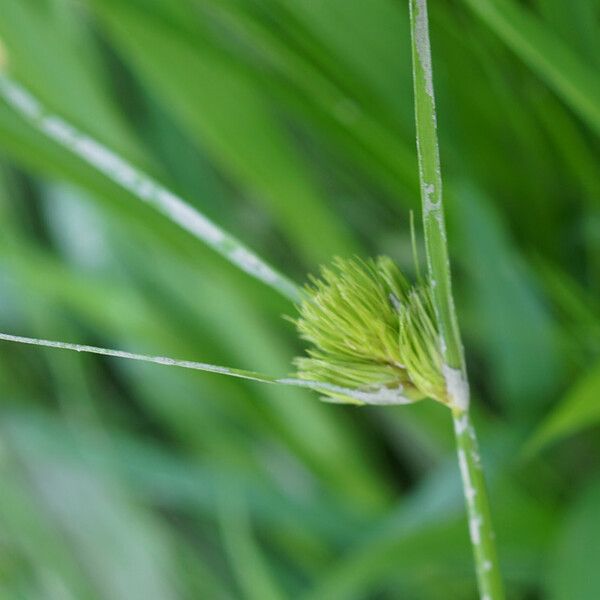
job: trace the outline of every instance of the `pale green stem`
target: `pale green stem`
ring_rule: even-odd
[[[459,463],[463,485],[469,521],[469,531],[475,560],[479,589],[482,600],[500,600],[504,598],[503,586],[497,553],[489,503],[476,434],[468,410],[463,412],[454,411],[453,416]]]
[[[457,446],[479,587],[482,600],[502,600],[504,596],[486,488],[478,452],[476,436],[469,417],[469,393],[463,349],[453,299],[443,203],[442,184],[438,141],[427,6],[427,0],[409,0],[411,28],[417,141],[423,217],[429,276],[433,292],[433,299],[440,335],[440,347],[444,361],[444,373],[449,404],[453,411]]]
[[[446,365],[464,372],[464,361],[461,340],[453,302],[442,193],[442,185],[433,83],[426,0],[410,0],[411,14],[411,26],[413,45],[413,68],[417,140],[423,220],[429,273],[433,289],[434,303],[441,336],[441,347]]]

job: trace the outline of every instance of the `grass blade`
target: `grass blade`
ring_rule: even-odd
[[[600,392],[600,364],[596,364],[578,380],[541,423],[528,442],[524,450],[526,456],[533,455],[550,445],[569,436],[574,435],[587,428],[595,426],[600,420],[600,404],[598,400]]]
[[[146,355],[124,351],[58,341],[18,336],[4,333],[0,333],[0,339],[5,341],[107,356],[168,366],[173,366],[234,377],[263,383],[284,385],[310,389],[317,391],[328,391],[340,395],[348,396],[358,404],[381,405],[395,405],[412,403],[409,399],[403,397],[394,390],[383,387],[375,389],[363,390],[343,387],[321,382],[285,377],[276,377],[245,370],[237,369],[200,362],[174,359],[169,357]]]
[[[525,8],[512,1],[500,0],[465,0],[466,4],[526,63],[576,111],[596,132],[600,134],[600,81],[596,71],[583,61],[579,57],[559,36],[555,34]]]
[[[92,2],[99,19],[99,25],[104,28],[128,66],[163,108],[186,132],[198,147],[203,149],[220,171],[249,194],[251,202],[262,208],[272,219],[274,224],[298,250],[307,265],[315,265],[330,259],[333,254],[348,254],[356,251],[356,246],[343,221],[331,209],[308,163],[295,146],[290,129],[274,107],[272,94],[252,76],[255,71],[237,61],[214,40],[210,32],[212,18],[202,16],[189,33],[184,25],[166,24],[149,7],[143,10],[131,2]]]
[[[26,89],[7,76],[0,75],[0,94],[10,106],[37,129],[51,139],[78,156],[143,202],[149,204],[168,218],[208,245],[246,273],[268,285],[293,301],[300,299],[300,293],[296,285],[265,262],[235,238],[228,234],[194,208],[99,142],[78,130],[59,116],[48,112]]]

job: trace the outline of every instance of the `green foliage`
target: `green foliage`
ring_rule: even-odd
[[[593,598],[600,587],[600,576],[595,559],[600,551],[600,523],[597,517],[597,510],[600,499],[600,485],[597,478],[577,494],[568,508],[560,524],[558,534],[553,543],[553,547],[545,578],[545,588],[549,600],[567,600],[571,598]]]
[[[580,114],[596,132],[600,133],[600,77],[597,70],[589,67],[558,35],[547,28],[539,18],[510,0],[465,0],[493,29],[528,64]],[[585,1],[579,3],[576,9],[568,11],[569,16],[582,9],[578,6],[589,4]]]
[[[348,409],[315,401],[315,392],[231,380],[220,376],[1,343],[0,348],[0,597],[123,600],[139,596],[238,600],[252,592],[295,598],[348,599],[473,600],[475,588],[447,410],[434,401],[391,409]],[[388,256],[413,280],[408,210],[419,207],[412,95],[408,3],[391,0],[189,0],[0,0],[0,31],[11,72],[49,107],[153,176],[298,282],[337,255]],[[500,556],[510,599],[546,597],[596,600],[600,590],[593,566],[597,495],[594,491],[600,452],[592,378],[600,353],[600,185],[598,125],[598,0],[489,0],[457,2],[430,0],[438,121],[456,299],[486,471],[490,479]],[[291,304],[230,266],[224,259],[36,131],[0,101],[0,330],[230,365],[268,373],[288,373],[300,349],[295,329],[280,318],[293,310]],[[561,434],[523,458],[528,441],[585,387],[585,407]],[[239,502],[223,503],[222,491],[239,496]]]
[[[493,382],[493,392],[498,402],[514,413],[524,416],[547,404],[549,395],[554,392],[564,376],[555,340],[556,330],[548,307],[540,296],[531,268],[514,250],[510,235],[496,208],[480,190],[462,185],[451,191],[456,210],[454,221],[458,259],[465,274],[465,300],[472,305],[472,317],[477,320],[476,343],[484,349],[483,353],[489,363],[489,376]]]
[[[561,399],[534,433],[527,447],[528,452],[538,451],[543,447],[575,433],[583,429],[590,428],[598,424],[600,420],[600,403],[598,399],[600,395],[600,364],[595,364],[588,373],[585,373]]]

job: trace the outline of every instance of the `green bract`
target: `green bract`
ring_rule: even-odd
[[[297,358],[295,364],[300,378],[368,391],[385,387],[396,390],[409,401],[416,401],[428,397],[447,403],[438,334],[432,306],[430,285],[420,284],[411,286],[390,258],[380,257],[376,259],[335,259],[331,267],[323,267],[319,278],[313,276],[305,288],[305,297],[298,307],[300,315],[295,321],[300,336],[311,344],[306,356]],[[356,403],[353,399],[341,397],[338,393],[325,392],[332,399]]]

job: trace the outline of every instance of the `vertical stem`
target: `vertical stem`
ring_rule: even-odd
[[[468,411],[460,412],[454,410],[453,415],[458,457],[469,521],[469,531],[475,560],[479,589],[482,600],[502,600],[504,596],[501,574],[496,549],[491,514],[483,471],[478,448],[477,438]]]
[[[488,498],[474,430],[469,417],[469,393],[463,349],[453,299],[443,203],[441,169],[437,133],[437,126],[427,8],[427,0],[409,0],[412,44],[417,143],[423,219],[429,276],[433,292],[433,302],[440,334],[440,347],[444,361],[444,372],[448,399],[453,415],[459,463],[462,478],[481,600],[502,600],[504,596],[494,537]]]
[[[432,73],[432,66],[426,0],[410,0],[413,54],[413,69],[417,142],[423,221],[426,245],[429,275],[433,289],[434,305],[439,326],[444,360],[447,365],[464,373],[464,361],[461,340],[453,302],[442,195],[442,184],[437,132],[437,123]]]

